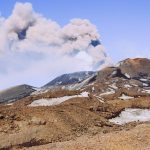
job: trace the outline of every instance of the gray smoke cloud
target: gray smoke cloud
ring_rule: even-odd
[[[100,37],[96,28],[89,20],[83,19],[73,19],[66,25],[62,27],[56,22],[46,18],[39,14],[35,12],[30,3],[16,3],[11,15],[7,18],[0,17],[0,78],[2,87],[1,88],[16,84],[28,83],[37,86],[39,86],[47,82],[54,77],[61,74],[70,72],[88,70],[95,70],[100,69],[105,66],[111,64],[110,58],[106,55],[103,47],[99,41]]]

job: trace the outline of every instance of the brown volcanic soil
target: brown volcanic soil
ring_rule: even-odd
[[[30,97],[17,102],[13,106],[1,105],[0,108],[0,149],[19,149],[24,147],[28,147],[46,144],[71,140],[76,146],[76,141],[72,141],[78,137],[81,137],[81,142],[83,136],[83,141],[86,141],[86,138],[93,135],[98,134],[98,135],[93,137],[93,139],[99,136],[103,137],[106,133],[111,136],[117,131],[123,130],[122,133],[123,134],[125,130],[131,129],[141,123],[130,123],[126,125],[121,126],[110,123],[107,119],[117,116],[125,107],[131,107],[150,108],[150,101],[149,97],[139,98],[132,100],[127,101],[115,100],[104,103],[99,102],[94,96],[90,95],[90,98],[75,98],[67,101],[57,106],[45,107],[30,107],[26,106],[34,100]],[[52,97],[56,94],[53,93],[53,96],[49,94],[48,97]],[[65,95],[60,92],[61,96]],[[71,93],[68,92],[68,94],[74,94],[73,92]],[[83,143],[83,148],[85,144]],[[106,136],[104,139],[108,137]]]
[[[145,60],[139,59],[128,59],[123,62],[120,62],[120,66],[118,68],[112,67],[106,68],[98,73],[97,78],[83,87],[80,91],[69,91],[58,89],[58,91],[49,91],[45,93],[37,93],[16,102],[12,106],[4,105],[0,105],[0,149],[3,150],[30,149],[37,150],[74,150],[78,149],[91,150],[150,150],[150,122],[134,122],[123,125],[117,125],[110,123],[108,119],[118,116],[120,112],[126,108],[150,108],[150,94],[142,91],[150,90],[149,85],[144,85],[145,81],[140,81],[141,77],[148,79],[145,83],[149,83],[149,75],[150,65],[145,65],[150,62],[150,61],[146,59]],[[32,103],[35,100],[43,98],[53,98],[65,96],[77,95],[81,93],[81,91],[86,91],[90,93],[88,98],[74,98],[64,102],[57,106],[41,107],[29,107],[28,105]],[[121,100],[118,98],[124,94],[125,95],[134,97],[134,99],[126,100]],[[126,72],[130,75],[131,79],[128,79],[125,75]],[[104,94],[108,92],[110,94]]]
[[[146,59],[145,57],[145,59],[141,58],[137,58],[133,59],[127,59],[123,61],[124,62],[120,64],[119,68],[120,68],[122,73],[127,73],[129,74],[131,78],[136,77],[140,77],[142,74],[143,78],[144,76],[146,77],[150,76],[150,70],[149,72],[150,68],[150,59]]]
[[[96,121],[102,120],[102,117],[94,112],[90,111],[91,104],[99,105],[98,101],[94,102],[94,100],[90,100],[86,98],[78,98],[76,102],[76,98],[71,104],[63,104],[58,106],[48,107],[34,107],[36,108],[24,106],[22,105],[23,101],[19,101],[13,106],[1,106],[0,109],[1,118],[0,121],[0,148],[10,148],[16,145],[24,146],[31,145],[45,144],[45,143],[68,140],[87,132],[88,128],[94,126]]]
[[[150,123],[146,123],[148,124],[144,124],[138,125],[130,130],[127,130],[117,131],[105,134],[103,133],[98,133],[98,134],[91,137],[92,136],[82,136],[78,138],[75,140],[70,140],[72,141],[54,143],[41,146],[32,147],[30,148],[26,148],[29,150],[78,150],[76,149],[81,150],[149,150],[150,146]]]

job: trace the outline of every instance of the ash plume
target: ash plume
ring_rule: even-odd
[[[63,73],[78,71],[89,70],[96,70],[101,68],[111,63],[110,58],[106,54],[103,47],[100,42],[100,36],[98,33],[96,26],[92,24],[89,20],[76,18],[71,20],[68,24],[62,27],[56,22],[51,20],[44,17],[40,14],[35,12],[30,3],[16,3],[11,15],[7,18],[0,17],[0,78],[3,85],[7,86],[17,84],[21,84],[25,82],[31,84],[38,86],[48,81],[54,77]],[[42,81],[38,82],[33,82],[38,80],[43,79]]]

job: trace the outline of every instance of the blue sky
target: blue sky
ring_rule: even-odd
[[[44,16],[53,20],[57,22],[62,25],[67,24],[70,19],[75,18],[84,18],[88,19],[97,26],[98,29],[101,36],[101,41],[105,48],[107,53],[111,56],[114,62],[129,57],[150,57],[150,44],[149,39],[150,31],[149,26],[150,28],[150,1],[148,0],[136,1],[138,0],[127,0],[123,1],[119,0],[64,0],[21,0],[18,2],[29,2],[33,4],[33,8]],[[0,9],[1,15],[7,17],[10,15],[15,3],[18,1],[14,0],[1,0]]]

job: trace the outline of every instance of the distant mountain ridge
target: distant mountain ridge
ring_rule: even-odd
[[[30,95],[31,93],[35,91],[34,87],[33,87],[29,85],[23,84],[25,85],[20,85],[4,90],[0,92],[0,103],[5,103],[5,102],[9,103],[7,102],[12,102],[25,97]]]
[[[150,59],[144,58],[139,58],[131,59],[129,58],[119,62],[116,66],[108,67],[96,72],[90,71],[84,71],[67,74],[64,74],[58,77],[57,77],[45,85],[40,88],[36,88],[29,85],[21,85],[10,88],[0,92],[0,103],[6,103],[15,101],[28,96],[32,94],[34,92],[36,92],[36,94],[41,94],[39,93],[45,92],[49,90],[56,90],[60,89],[75,90],[86,89],[88,86],[92,88],[92,84],[95,83],[104,83],[106,86],[108,81],[110,82],[114,82],[114,80],[118,80],[116,81],[121,82],[123,83],[122,87],[125,84],[124,81],[128,82],[135,83],[139,86],[144,87],[142,86],[146,86],[147,89],[150,85]]]
[[[89,71],[80,71],[82,72],[77,72],[68,74],[64,74],[56,78],[45,85],[43,87],[57,86],[68,85],[73,84],[80,83],[84,80],[90,77],[90,76],[95,74],[97,72]]]

